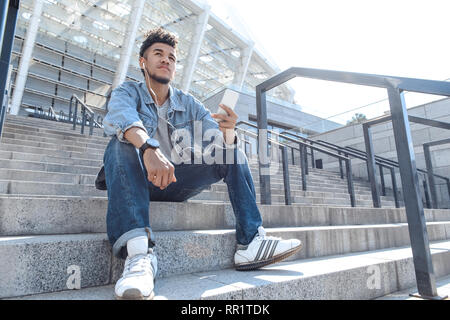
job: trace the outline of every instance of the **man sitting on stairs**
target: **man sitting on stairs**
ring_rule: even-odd
[[[157,261],[154,249],[155,243],[149,220],[149,201],[185,201],[215,183],[223,179],[227,185],[230,199],[236,220],[236,233],[237,247],[234,260],[236,270],[253,270],[280,261],[301,249],[301,242],[295,239],[287,240],[267,236],[262,226],[262,218],[257,206],[253,181],[245,154],[236,146],[237,137],[234,131],[237,118],[235,112],[226,106],[221,106],[229,115],[212,114],[195,98],[169,85],[174,78],[177,60],[176,56],[177,38],[166,30],[160,28],[149,31],[140,49],[139,63],[145,78],[145,82],[125,82],[113,90],[104,122],[105,133],[113,136],[105,151],[104,164],[108,196],[107,233],[115,256],[126,259],[123,274],[114,287],[117,299],[153,299],[154,278],[157,272]],[[173,164],[173,157],[182,153],[175,152],[176,132],[180,130],[188,135],[186,141],[194,137],[195,122],[201,123],[203,135],[208,130],[214,130],[221,138],[220,148],[225,150],[224,154],[232,154],[232,161],[208,164],[201,162]],[[223,120],[219,122],[213,118]]]

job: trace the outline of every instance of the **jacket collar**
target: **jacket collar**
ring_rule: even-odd
[[[169,84],[169,110],[174,109],[172,110],[181,111],[186,111],[186,108],[181,104],[175,89],[170,86]],[[150,94],[145,82],[140,82],[139,85],[140,87],[143,92],[144,103],[148,105],[152,104],[150,103],[155,103],[151,95]]]

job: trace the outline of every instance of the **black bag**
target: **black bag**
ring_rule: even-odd
[[[95,184],[96,189],[105,191],[106,189],[107,191],[106,179],[105,174],[104,167],[102,164],[102,166],[96,177]],[[137,111],[139,112],[141,108],[141,103],[140,99],[138,100]]]
[[[102,166],[98,174],[97,175],[95,182],[95,185],[96,189],[101,190],[107,190],[105,174],[104,170],[104,166]]]

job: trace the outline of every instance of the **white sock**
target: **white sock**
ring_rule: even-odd
[[[128,256],[131,257],[137,254],[147,254],[148,252],[148,240],[147,236],[140,236],[135,238],[134,238],[127,241],[127,246]]]

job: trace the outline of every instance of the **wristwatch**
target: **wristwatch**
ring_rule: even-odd
[[[152,138],[148,138],[144,143],[139,149],[140,153],[143,155],[145,150],[149,148],[154,149],[154,150],[158,148],[159,148],[160,145],[158,141]]]

